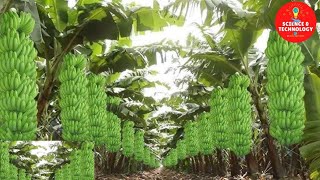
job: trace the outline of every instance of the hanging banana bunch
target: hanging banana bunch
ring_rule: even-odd
[[[163,166],[165,167],[169,167],[169,163],[168,160],[169,162],[168,154],[162,161]]]
[[[150,157],[150,165],[148,165],[152,168],[158,168],[159,167],[158,163],[159,164],[157,159],[154,154],[151,154]]]
[[[88,101],[87,79],[85,73],[86,60],[83,56],[79,55],[67,54],[64,58],[62,65],[61,71],[59,75],[59,79],[61,83],[59,90],[60,99],[59,104],[61,108],[61,114],[60,114],[63,130],[62,136],[64,140],[71,141],[87,141],[91,140],[90,135],[88,132],[88,124],[89,120],[88,113]]]
[[[70,157],[70,164],[67,164],[61,167],[61,169],[57,170],[55,173],[55,179],[58,180],[79,180],[77,179],[86,180],[94,180],[94,154],[93,152],[94,144],[90,142],[86,142],[81,145],[81,148],[74,151],[72,153]]]
[[[10,180],[10,176],[9,178],[10,172],[10,167],[9,150],[9,144],[6,142],[1,142],[0,140],[0,179],[3,180]]]
[[[72,180],[73,175],[72,176],[72,172],[73,174],[71,166],[70,164],[66,164],[65,166],[64,164],[63,171],[63,179],[61,180]]]
[[[106,118],[107,120],[106,107],[106,102],[107,96],[104,89],[105,85],[105,80],[103,76],[99,75],[90,74],[88,77],[88,86],[87,84],[88,90],[88,103],[89,107],[90,107],[88,112],[89,120],[88,124],[89,126],[89,134],[91,137],[91,142],[95,142],[96,144],[100,145],[104,143],[106,138],[107,138],[105,130],[107,129],[107,123]]]
[[[1,15],[0,20],[0,25],[1,23],[0,30],[0,36],[4,34],[6,32],[12,31],[16,31],[19,33],[23,33],[26,35],[30,35],[32,32],[34,28],[35,22],[32,17],[31,14],[23,12],[22,13],[21,11],[19,16],[16,12],[10,11]]]
[[[251,149],[252,143],[252,119],[251,98],[251,94],[247,90],[250,84],[250,79],[246,76],[236,73],[230,77],[229,85],[228,87],[228,91],[226,95],[228,100],[227,109],[228,109],[227,116],[229,124],[230,130],[230,149],[238,156],[243,156],[249,153]]]
[[[64,168],[61,169],[57,170],[56,169],[55,176],[55,180],[62,180],[63,179],[65,175],[64,174]]]
[[[10,170],[10,174],[8,175],[10,178],[10,180],[17,180],[18,178],[18,168],[14,165],[13,164],[9,164]]]
[[[25,180],[26,176],[26,173],[24,169],[18,169],[18,180]]]
[[[160,163],[157,157],[153,154],[151,156],[152,162],[152,166],[150,167],[156,168],[160,167]]]
[[[26,170],[24,169],[18,169],[18,180],[31,180],[31,177],[30,176],[26,174]]]
[[[146,165],[152,168],[157,168],[159,167],[159,163],[156,157],[152,152],[150,148],[146,148],[149,149],[146,151],[149,151],[144,153],[146,153],[145,155],[150,157],[148,158],[147,156],[148,162],[144,164],[146,164]]]
[[[122,153],[127,157],[131,157],[133,155],[134,151],[134,123],[131,121],[125,121],[122,130],[122,146],[123,150]]]
[[[186,148],[186,144],[185,140],[180,140],[182,139],[178,140],[176,146],[177,152],[177,156],[178,160],[184,160],[187,156]]]
[[[72,179],[81,179],[82,177],[82,166],[83,166],[81,158],[81,152],[80,150],[76,150],[74,151],[73,151],[70,157],[70,163],[72,175],[71,174],[72,178],[70,179],[74,180]]]
[[[304,80],[304,69],[301,64],[304,60],[304,56],[299,45],[295,43],[288,42],[281,38],[275,31],[271,31],[269,36],[268,45],[266,50],[266,54],[268,58],[267,70],[267,75],[268,83],[267,81],[268,104],[268,113],[270,120],[270,134],[275,138],[283,145],[289,145],[301,142],[303,132],[305,119],[305,110],[303,97],[305,93],[303,84]]]
[[[201,114],[199,117],[198,123],[199,125],[198,131],[199,129],[199,137],[200,151],[203,155],[207,155],[212,153],[213,151],[213,144],[212,131],[212,127],[211,122],[209,118],[209,114],[205,113]]]
[[[184,127],[184,136],[186,143],[187,156],[195,156],[199,153],[200,149],[199,140],[198,126],[197,122],[192,122],[190,121],[186,123]]]
[[[83,143],[80,152],[81,150],[81,162],[82,160],[81,166],[81,172],[82,176],[81,179],[84,180],[94,180],[94,153],[93,151],[94,145],[95,144],[86,142],[87,143]]]
[[[140,129],[139,129],[135,132],[134,141],[134,156],[135,160],[139,161],[143,161],[144,157],[144,131]]]
[[[144,148],[144,156],[143,163],[146,165],[150,166],[151,162],[150,164],[151,160],[150,158],[151,154],[150,150],[146,145]]]
[[[20,16],[14,12],[6,12],[0,16],[0,85],[0,140],[8,140],[12,141],[23,140],[33,140],[36,138],[37,122],[37,106],[35,98],[38,92],[37,88],[36,79],[37,74],[35,60],[38,52],[34,49],[33,42],[29,37],[34,27],[34,21],[30,14],[21,12]]]
[[[119,118],[114,114],[110,112],[107,111],[106,113],[107,117],[106,121],[107,121],[106,135],[107,135],[106,143],[106,147],[108,151],[112,152],[116,152],[120,150],[121,146],[121,122]]]
[[[164,160],[164,166],[167,167],[172,167],[178,164],[178,159],[177,150],[175,149],[171,149],[168,154]]]
[[[211,122],[212,132],[212,136],[211,136],[213,143],[213,148],[225,149],[230,148],[229,141],[230,127],[228,123],[228,120],[226,116],[226,110],[227,102],[226,95],[227,89],[222,89],[219,87],[215,89],[214,89],[211,95],[210,104],[210,109],[209,118]]]
[[[121,102],[121,98],[116,97],[108,96],[107,100],[107,104],[109,105],[113,105],[118,106]]]
[[[170,158],[170,163],[172,166],[176,166],[178,164],[177,151],[176,149],[172,149],[170,152],[170,156],[169,154]]]
[[[55,180],[72,180],[71,168],[69,167],[72,167],[72,162],[69,164],[67,164],[61,167],[61,169],[57,170],[55,173]]]

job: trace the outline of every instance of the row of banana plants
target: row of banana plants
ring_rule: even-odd
[[[246,160],[247,166],[247,174],[257,173],[264,167],[260,167],[254,155],[254,150],[255,146],[253,142],[257,138],[254,134],[254,113],[256,110],[253,105],[255,103],[251,96],[251,83],[248,76],[237,73],[229,77],[229,82],[228,86],[224,88],[218,87],[213,90],[210,103],[210,112],[199,115],[196,121],[187,123],[184,127],[183,139],[178,141],[175,148],[170,150],[164,161],[164,165],[170,167],[188,167],[195,172],[213,172],[220,175],[226,175],[229,163],[232,176],[243,174],[240,165],[242,160]],[[299,145],[303,138],[306,117],[305,116],[306,109],[304,99],[305,95],[304,82],[305,74],[303,64],[304,56],[299,45],[295,43],[288,42],[281,38],[275,31],[271,31],[269,36],[268,45],[266,52],[268,59],[266,74],[267,82],[266,89],[268,96],[266,113],[269,139],[274,139],[279,146],[290,148]],[[275,177],[294,176],[299,175],[304,176],[304,172],[291,172],[280,169],[273,169]],[[272,159],[274,166],[282,167],[279,159]],[[217,154],[214,159],[212,154]],[[228,158],[223,158],[224,153]],[[268,153],[278,153],[276,151]],[[222,162],[226,160],[230,163]]]

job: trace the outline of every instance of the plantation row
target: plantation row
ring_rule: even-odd
[[[159,167],[159,162],[157,158],[153,153],[150,148],[146,147],[144,141],[144,132],[141,130],[134,131],[134,123],[131,121],[126,121],[122,130],[122,152],[120,149],[113,149],[113,151],[108,150],[109,153],[117,153],[126,158],[131,160],[129,165],[125,163],[123,158],[119,158],[110,163],[109,159],[107,159],[109,168],[112,166],[113,170],[117,170],[117,172],[124,171],[128,171],[124,168],[133,169],[129,166],[133,163],[137,165],[140,164],[144,166],[144,168],[155,168]],[[56,179],[65,179],[67,180],[78,179],[91,180],[95,178],[95,170],[94,143],[90,142],[85,142],[80,145],[80,147],[73,150],[69,158],[69,163],[65,164],[59,169],[56,171],[55,175]],[[18,170],[16,166],[10,163],[9,146],[9,142],[0,142],[0,178],[6,180],[22,179],[27,178],[31,179],[31,175],[26,175],[26,171],[23,169]],[[112,158],[112,156],[108,156],[108,158]]]
[[[186,123],[184,127],[184,134],[183,139],[178,140],[175,148],[170,150],[164,161],[164,165],[168,167],[175,167],[176,165],[192,167],[194,171],[203,163],[207,164],[206,167],[214,165],[210,156],[216,152],[221,167],[221,150],[230,150],[235,155],[239,157],[243,157],[249,154],[254,147],[253,142],[253,129],[254,109],[252,109],[252,101],[250,92],[248,90],[250,87],[250,81],[247,76],[236,73],[230,77],[228,87],[223,89],[219,87],[213,90],[210,102],[210,112],[201,114],[196,121]],[[269,59],[267,67],[267,87],[268,99],[269,133],[282,145],[289,146],[300,142],[302,138],[305,120],[305,110],[303,97],[305,93],[303,85],[304,77],[304,70],[301,64],[304,59],[300,46],[294,43],[290,43],[284,40],[275,32],[271,32],[266,50],[266,54]]]

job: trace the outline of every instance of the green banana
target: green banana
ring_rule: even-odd
[[[251,96],[247,89],[250,84],[250,79],[246,76],[236,73],[230,77],[228,86],[228,90],[226,94],[226,119],[228,123],[229,129],[228,135],[229,141],[228,145],[230,149],[238,156],[244,156],[250,152],[252,144],[252,139],[251,141],[252,133],[252,121]]]
[[[285,41],[275,31],[271,31],[269,36],[268,45],[266,50],[266,54],[268,58],[267,71],[267,78],[268,80],[266,89],[268,94],[268,114],[270,118],[270,134],[282,144],[287,145],[298,143],[301,141],[304,126],[305,116],[304,118],[305,111],[303,98],[305,94],[303,84],[304,76],[303,67],[301,64],[304,60],[304,56],[299,45]]]
[[[87,87],[88,81],[85,74],[85,64],[86,60],[84,56],[78,55],[67,54],[64,58],[64,60],[58,77],[61,83],[59,90],[59,94],[60,98],[59,103],[61,110],[60,116],[63,129],[62,136],[64,140],[73,141],[88,141],[92,140],[89,130],[88,125],[89,121],[88,102],[88,91]]]

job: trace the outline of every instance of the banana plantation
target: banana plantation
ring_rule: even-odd
[[[1,0],[0,8],[0,180],[25,180],[38,179],[61,180],[152,179],[174,180],[195,179],[304,179],[320,180],[320,26],[310,38],[300,43],[293,43],[285,40],[277,33],[274,21],[278,10],[291,0],[83,0]],[[316,0],[300,1],[306,3],[314,12],[320,23],[320,2]]]

